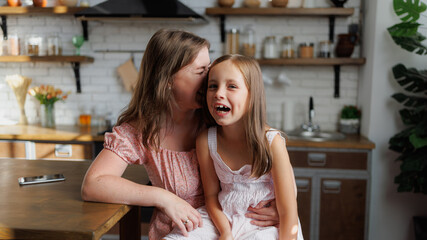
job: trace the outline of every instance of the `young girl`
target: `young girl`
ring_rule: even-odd
[[[285,139],[281,137],[280,132],[269,127],[266,123],[266,116],[265,97],[261,71],[258,64],[254,59],[239,55],[226,55],[217,59],[211,66],[208,77],[206,99],[207,107],[211,116],[215,120],[216,125],[202,132],[198,137],[196,143],[196,148],[204,190],[206,206],[198,209],[202,216],[203,226],[189,233],[189,239],[288,239],[303,240],[297,212],[296,189],[293,172],[286,148]],[[280,217],[279,229],[273,226],[267,227],[258,227],[251,224],[249,218],[245,217],[248,207],[257,205],[260,201],[276,198],[276,206]],[[176,227],[165,239],[179,239],[183,237]]]

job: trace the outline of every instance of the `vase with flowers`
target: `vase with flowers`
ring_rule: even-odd
[[[32,96],[39,100],[41,107],[41,126],[51,128],[55,127],[55,118],[54,103],[60,100],[63,101],[67,98],[70,92],[64,93],[61,89],[55,88],[51,85],[42,85],[31,88],[28,93]]]

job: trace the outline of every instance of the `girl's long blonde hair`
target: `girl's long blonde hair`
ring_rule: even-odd
[[[252,170],[251,175],[255,177],[259,177],[270,172],[272,165],[272,157],[269,143],[266,137],[266,130],[267,126],[266,119],[266,106],[265,93],[261,70],[257,61],[253,58],[231,53],[230,55],[225,55],[215,60],[210,67],[211,70],[218,64],[228,60],[238,68],[244,77],[249,94],[249,98],[248,111],[244,118],[244,125],[246,136],[246,140],[249,152],[252,157]],[[208,125],[217,125],[208,112],[206,100],[204,103],[204,115],[207,120]],[[207,91],[207,79],[204,83],[203,91]]]
[[[153,149],[158,150],[160,143],[160,131],[171,117],[171,106],[173,99],[171,88],[174,76],[179,70],[193,62],[202,48],[207,47],[209,50],[210,44],[207,40],[189,32],[179,30],[163,29],[156,32],[151,38],[148,43],[140,66],[139,77],[136,87],[131,100],[128,106],[118,118],[117,125],[124,123],[135,122],[137,128],[142,134],[142,144],[148,149]]]

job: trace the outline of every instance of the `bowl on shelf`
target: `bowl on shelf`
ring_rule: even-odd
[[[330,0],[336,7],[341,7],[339,8],[345,7],[342,5],[348,1],[346,0]]]
[[[78,2],[78,0],[60,0],[61,5],[63,5],[69,7],[73,7],[77,6]]]

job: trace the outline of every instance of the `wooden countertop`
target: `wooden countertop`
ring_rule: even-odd
[[[104,139],[103,135],[97,134],[102,131],[102,128],[83,127],[70,125],[58,125],[55,129],[45,128],[35,125],[0,125],[0,139],[7,140],[20,140],[43,141],[72,141],[89,142],[98,141],[102,142]],[[327,148],[365,149],[375,149],[375,144],[365,137],[357,135],[347,135],[345,140],[337,141],[330,141],[318,142],[288,139],[287,144],[290,147],[304,147]]]

